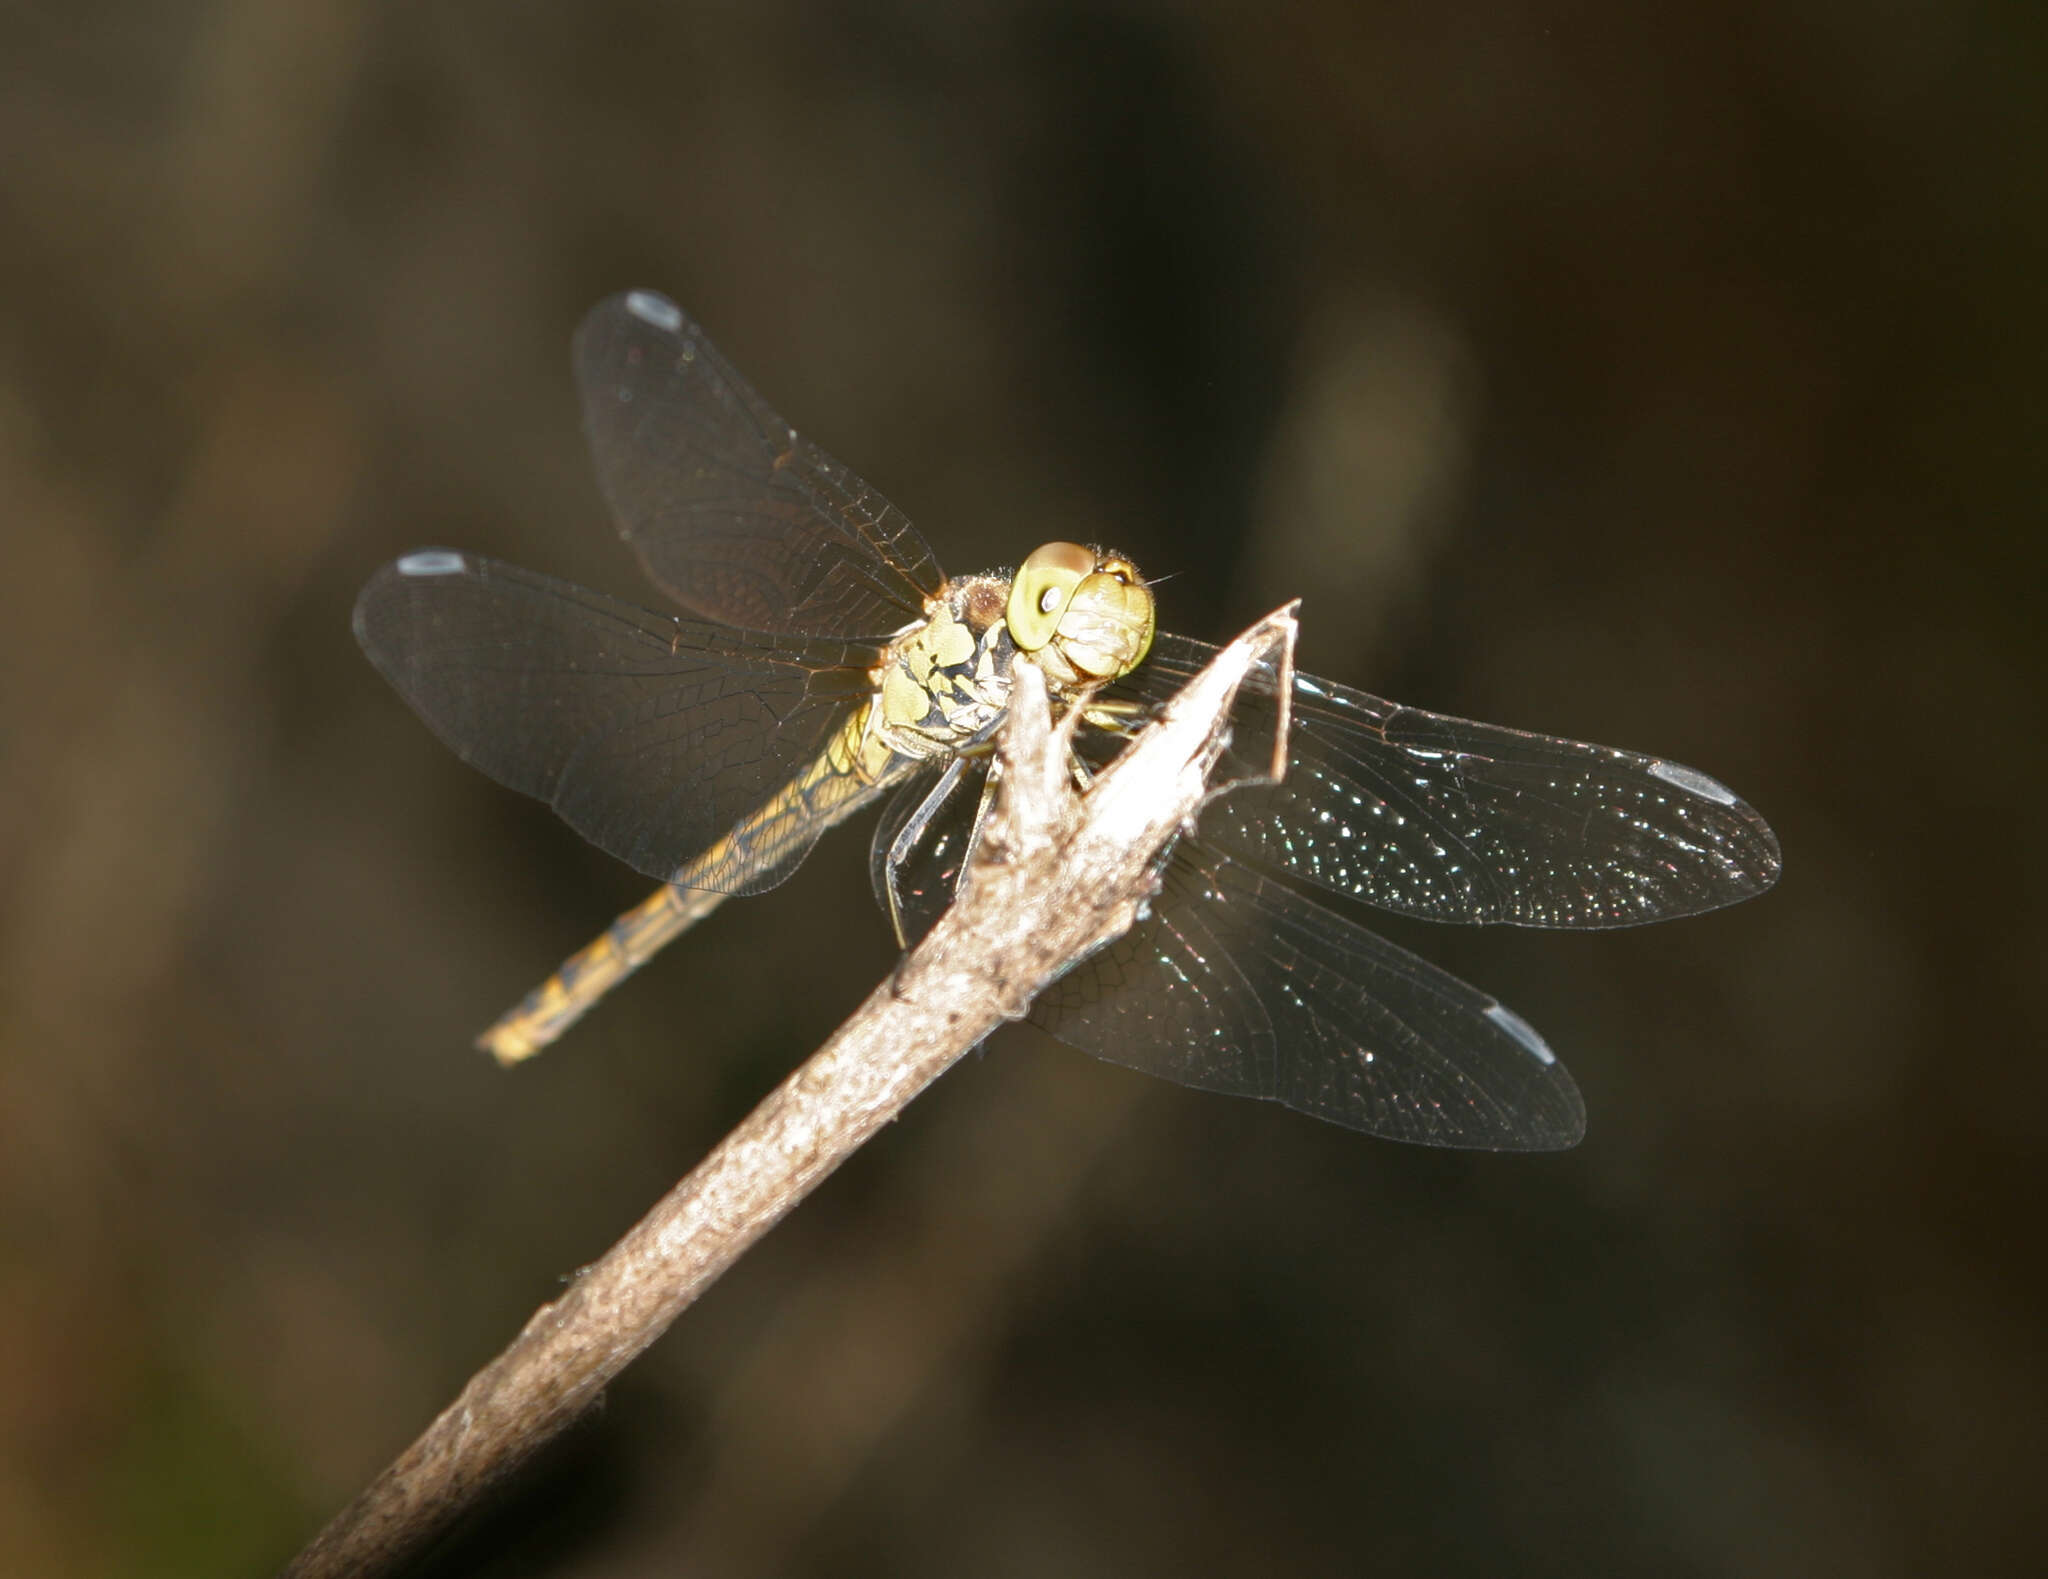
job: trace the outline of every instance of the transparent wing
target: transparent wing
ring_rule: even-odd
[[[1427,1145],[1502,1150],[1557,1150],[1577,1143],[1585,1124],[1576,1086],[1530,1027],[1492,999],[1273,879],[1254,873],[1201,842],[1181,840],[1163,870],[1161,892],[1139,925],[1040,994],[1030,1020],[1081,1051],[1191,1087],[1276,1101],[1303,1113],[1377,1136]],[[986,770],[980,767],[956,785],[894,876],[908,938],[920,939],[950,902],[969,845]],[[900,789],[886,807],[872,847],[871,870],[885,910],[886,853],[934,786],[929,775]]]
[[[759,631],[826,637],[882,637],[919,618],[944,579],[934,556],[905,516],[857,475],[789,427],[716,349],[701,328],[664,297],[638,290],[607,299],[588,313],[575,338],[575,366],[600,483],[625,538],[637,552],[648,575],[684,608],[704,618]]]
[[[1692,769],[1662,759],[1433,714],[1304,674],[1295,680],[1289,773],[1282,784],[1245,787],[1213,803],[1202,815],[1202,837],[1213,848],[1400,914],[1438,921],[1582,928],[1622,926],[1697,913],[1753,896],[1775,883],[1781,866],[1778,843],[1762,817],[1723,786]],[[1171,695],[1215,653],[1208,644],[1162,633],[1142,669],[1108,694],[1153,705]],[[1270,739],[1275,700],[1254,675],[1239,698],[1240,734]],[[1116,742],[1097,737],[1092,754],[1114,753]]]
[[[1095,1056],[1199,1089],[1273,1100],[1300,1112],[1382,1138],[1442,1147],[1520,1151],[1566,1149],[1584,1134],[1584,1109],[1576,1087],[1533,1029],[1494,1000],[1289,888],[1185,839],[1164,868],[1162,890],[1147,919],[1038,996],[1029,1018],[1055,1036]]]
[[[548,802],[582,836],[651,877],[665,879],[732,830],[810,762],[868,692],[875,649],[857,644],[762,635],[656,614],[558,580],[478,556],[431,549],[406,556],[376,572],[357,600],[353,626],[368,657],[435,733],[465,760],[512,789]],[[787,876],[810,846],[801,838],[758,860],[741,859],[720,886],[733,893],[758,892]]]

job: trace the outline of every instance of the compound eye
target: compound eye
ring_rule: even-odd
[[[1078,584],[1095,570],[1096,557],[1093,551],[1076,544],[1055,541],[1038,547],[1020,566],[1013,581],[1005,617],[1013,640],[1021,651],[1036,652],[1051,640]]]

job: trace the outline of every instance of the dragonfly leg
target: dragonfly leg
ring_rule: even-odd
[[[899,866],[914,851],[922,835],[949,795],[949,788],[943,784],[923,801],[905,829],[892,841],[885,865],[885,889],[899,946],[907,950],[910,943],[902,919],[901,898],[896,879]],[[1000,762],[991,766],[977,802],[975,816],[961,851],[959,869],[954,878],[956,892],[982,839],[993,804],[1000,773]],[[892,972],[892,985],[898,979],[908,956],[907,952]]]
[[[1121,700],[1091,700],[1082,705],[1083,718],[1088,725],[1116,734],[1127,736],[1134,734],[1139,726],[1152,716],[1152,708],[1143,703]]]
[[[898,876],[899,868],[926,835],[934,819],[960,783],[965,771],[965,756],[956,756],[948,765],[937,782],[892,841],[884,863],[885,879],[884,886],[892,930],[900,948],[908,948]]]

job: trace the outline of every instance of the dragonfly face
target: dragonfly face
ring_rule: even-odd
[[[1133,671],[1149,650],[1155,634],[1156,614],[1153,597],[1130,561],[1119,555],[1057,541],[1041,546],[1024,561],[1012,581],[1007,602],[1007,624],[1019,648],[1040,660],[1055,691],[1121,678]]]
[[[1152,592],[1122,556],[1063,542],[1043,545],[1012,576],[945,577],[919,533],[880,494],[781,420],[673,302],[637,291],[600,303],[576,336],[576,367],[599,477],[624,537],[682,614],[660,614],[474,555],[433,549],[405,556],[374,576],[358,600],[354,627],[366,653],[428,724],[465,759],[514,789],[548,800],[572,827],[664,884],[483,1036],[507,1063],[545,1046],[626,974],[729,895],[759,892],[785,879],[825,829],[888,794],[871,851],[876,888],[903,939],[913,942],[943,909],[980,829],[990,754],[1019,652],[1041,665],[1058,700],[1104,685],[1077,738],[1078,771],[1096,769],[1120,751],[1129,723],[1168,699],[1215,650],[1156,630]],[[1705,773],[1662,759],[1427,713],[1311,676],[1295,677],[1288,777],[1262,784],[1256,748],[1222,776],[1245,785],[1214,803],[1172,853],[1148,918],[1039,996],[1032,1020],[1083,1050],[1199,1088],[1257,1096],[1369,1133],[1423,1144],[1510,1149],[1568,1147],[1583,1131],[1583,1107],[1568,1075],[1527,1022],[1294,885],[1427,920],[1587,928],[1689,915],[1762,892],[1780,871],[1776,838],[1750,806]],[[1238,702],[1237,738],[1271,737],[1281,701],[1257,676]]]

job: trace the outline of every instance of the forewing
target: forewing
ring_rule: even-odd
[[[588,314],[576,336],[574,356],[589,437],[602,487],[622,532],[651,578],[684,608],[704,618],[754,630],[824,637],[886,637],[919,618],[944,579],[932,552],[905,516],[859,477],[790,427],[723,357],[698,325],[663,297],[638,290],[604,300]]]
[[[1383,1138],[1433,1146],[1499,1150],[1551,1150],[1573,1146],[1583,1134],[1585,1112],[1575,1085],[1532,1028],[1492,999],[1287,887],[1184,839],[1166,866],[1161,893],[1138,925],[1039,995],[1029,1017],[1053,1035],[1097,1057],[1201,1089],[1273,1100],[1300,1112]]]
[[[358,598],[353,625],[367,656],[436,734],[465,760],[511,789],[546,801],[585,838],[648,875],[664,880],[719,839],[812,761],[867,691],[875,650],[855,644],[764,635],[653,613],[555,579],[474,555],[428,549],[377,571]],[[810,845],[780,845],[771,865],[739,863],[719,886],[735,893],[755,892],[785,877]]]
[[[1762,817],[1715,779],[1668,760],[1425,712],[1310,676],[1298,676],[1293,695],[1290,767],[1282,784],[1248,786],[1218,800],[1202,814],[1202,837],[1220,850],[1394,912],[1435,921],[1583,928],[1622,926],[1694,914],[1756,895],[1775,883],[1781,866],[1778,843]],[[1208,662],[1216,649],[1188,638],[1161,634],[1147,663],[1112,695],[1161,702]],[[1239,697],[1239,734],[1270,739],[1275,697],[1254,676]]]

